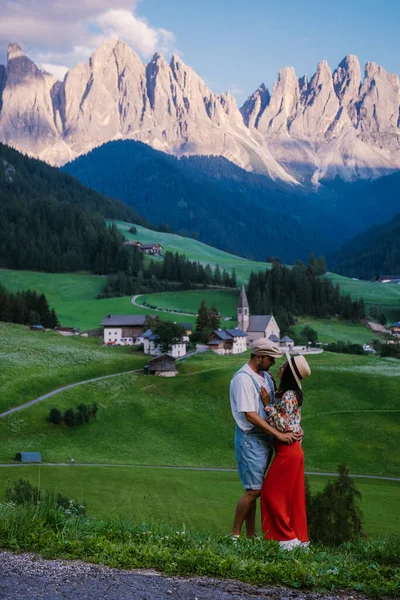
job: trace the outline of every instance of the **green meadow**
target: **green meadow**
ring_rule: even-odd
[[[318,319],[310,317],[298,317],[294,330],[299,333],[305,326],[309,326],[318,332],[318,338],[321,343],[329,343],[341,340],[341,341],[362,344],[367,343],[374,339],[379,339],[373,332],[364,325],[360,323],[347,322],[336,318],[322,319]]]
[[[228,533],[232,524],[234,507],[242,491],[237,474],[233,472],[187,471],[176,469],[125,467],[87,467],[76,464],[72,466],[30,466],[1,468],[0,500],[6,487],[19,478],[27,478],[35,485],[47,490],[66,492],[71,497],[87,506],[89,516],[104,519],[131,519],[138,523],[168,523],[180,531],[187,528],[196,531],[206,531],[216,534]],[[396,482],[356,479],[356,485],[362,495],[362,508],[364,515],[364,529],[367,534],[380,537],[400,530],[400,503],[399,499],[400,483]],[[309,476],[312,492],[320,491],[329,477]]]
[[[86,338],[78,336],[65,337],[53,332],[32,331],[23,326],[0,323],[0,354],[2,367],[0,371],[0,413],[68,384],[104,375],[133,370],[142,366],[145,362],[145,357],[128,347],[111,347],[103,346],[98,338]]]
[[[138,233],[133,234],[128,231],[132,224],[117,221],[116,224],[123,234],[128,240],[138,240],[143,243],[160,243],[163,247],[163,252],[168,251],[185,255],[188,259],[199,262],[204,265],[209,264],[213,269],[218,264],[222,271],[224,269],[230,272],[235,268],[238,284],[246,284],[250,275],[251,271],[263,271],[271,264],[243,258],[212,247],[191,238],[182,237],[176,234],[156,232],[135,224]]]
[[[400,285],[396,284],[387,284],[380,282],[376,282],[354,279],[330,273],[326,276],[335,283],[339,283],[341,292],[345,294],[349,294],[354,299],[364,298],[367,305],[374,304],[381,305],[383,311],[389,323],[400,320]]]
[[[206,301],[208,307],[215,305],[218,310],[223,317],[233,317],[236,323],[237,307],[239,296],[239,290],[235,289],[201,289],[199,290],[189,290],[182,292],[167,292],[143,295],[138,298],[137,303],[142,304],[145,302],[158,308],[166,310],[175,310],[185,312],[197,313],[200,304],[203,299]]]
[[[128,516],[141,521],[154,519],[199,530],[220,533],[228,530],[240,486],[235,472],[183,470],[178,467],[234,469],[233,424],[229,406],[228,388],[232,375],[248,359],[247,355],[225,357],[204,353],[183,360],[179,365],[179,376],[171,379],[148,377],[139,373],[121,375],[75,387],[0,420],[0,463],[11,463],[16,453],[22,451],[41,451],[44,463],[68,463],[73,456],[77,464],[67,467],[29,466],[0,468],[2,490],[15,478],[29,476],[43,487],[59,490],[88,504],[90,514],[103,518],[106,514],[121,518]],[[400,363],[392,359],[325,353],[308,357],[313,376],[305,382],[305,401],[303,409],[304,445],[307,472],[336,472],[339,462],[348,464],[353,474],[397,477],[400,470],[400,457],[396,441],[399,428],[398,385],[400,374]],[[68,383],[115,372],[137,369],[147,362],[147,357],[129,348],[103,348],[96,339],[76,337],[64,338],[56,334],[32,332],[23,326],[0,324],[0,346],[3,368],[0,377],[1,410],[5,410]],[[374,536],[399,531],[400,498],[398,482],[358,479],[355,484],[362,491],[366,531]],[[49,424],[47,418],[50,409],[55,406],[61,410],[94,401],[99,405],[96,421],[70,429]],[[320,489],[326,478],[314,476],[311,481],[314,490]],[[102,467],[83,467],[83,463],[109,465]]]
[[[234,467],[235,463],[232,447],[232,425],[228,397],[229,382],[233,374],[247,359],[246,355],[225,357],[205,352],[179,362],[179,376],[171,379],[150,378],[140,374],[128,374],[94,382],[67,390],[38,404],[0,420],[0,462],[8,462],[21,448],[22,439],[26,450],[40,449],[46,462],[66,462],[73,456],[80,462],[98,463],[203,467]],[[400,457],[395,440],[399,425],[399,408],[396,403],[400,373],[400,363],[393,359],[325,353],[308,357],[314,375],[305,384],[306,401],[303,408],[303,422],[306,435],[304,442],[307,470],[335,472],[340,461],[348,463],[353,473],[396,477],[400,469]],[[49,411],[54,405],[62,410],[89,401],[99,404],[98,418],[88,426],[72,428],[52,426],[45,421]],[[10,353],[1,388],[26,390],[24,400],[36,397],[26,391],[28,376],[17,370],[26,362],[26,353]],[[59,353],[54,346],[42,355],[42,360],[48,364],[48,371],[64,370],[59,364],[59,354],[67,351],[63,338]],[[82,378],[87,379],[88,371],[97,362],[104,371],[101,358],[119,350],[130,352],[125,348],[99,348],[92,361],[87,362]],[[121,353],[120,368],[138,367],[146,362],[146,357],[138,353],[125,354]],[[80,380],[76,373],[77,364],[82,362],[82,355],[74,358],[74,350],[70,347],[70,377]],[[42,378],[35,384],[38,392],[49,391]],[[11,403],[3,400],[4,409]],[[368,453],[364,446],[368,439]],[[2,392],[2,398],[10,396]]]
[[[102,292],[107,278],[85,274],[53,274],[27,271],[7,270],[0,270],[0,283],[13,292],[22,289],[34,289],[39,293],[44,293],[49,301],[50,306],[54,308],[62,325],[76,327],[83,331],[99,328],[102,320],[108,314],[155,314],[150,309],[140,308],[132,305],[130,296],[97,300],[96,295]],[[175,314],[173,320],[179,322],[194,322],[195,317],[186,317]],[[169,320],[171,317],[159,315]]]

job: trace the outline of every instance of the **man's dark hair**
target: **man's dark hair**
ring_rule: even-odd
[[[296,394],[298,405],[299,407],[302,406],[304,397],[303,392],[299,387],[295,379],[289,364],[287,364],[283,371],[282,376],[277,394],[278,397],[281,398],[285,392],[291,390]]]

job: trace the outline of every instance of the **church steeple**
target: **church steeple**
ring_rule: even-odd
[[[244,286],[242,285],[241,291],[240,293],[237,311],[238,328],[245,332],[246,332],[249,325],[249,306]]]

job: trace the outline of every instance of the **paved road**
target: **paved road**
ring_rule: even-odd
[[[365,596],[353,591],[322,593],[302,591],[292,589],[267,587],[259,588],[233,580],[223,580],[201,577],[169,577],[152,570],[138,570],[130,571],[89,564],[81,561],[46,560],[30,554],[14,555],[8,552],[0,552],[1,575],[0,584],[0,600],[90,600],[94,599],[117,600],[250,600],[265,600],[365,600]]]
[[[40,463],[41,466],[60,467],[67,467],[74,468],[85,467],[102,468],[106,467],[119,468],[133,468],[154,469],[164,469],[190,471],[211,472],[229,472],[236,473],[238,469],[228,468],[200,467],[159,465],[122,464],[118,463],[75,463],[73,465],[70,463]],[[400,482],[400,478],[355,474],[349,474],[353,478],[379,480],[391,481],[396,482]],[[0,463],[0,468],[17,467],[37,467],[39,463]],[[305,472],[306,475],[325,476],[339,477],[338,473],[328,472]]]
[[[197,316],[197,314],[178,311],[166,310],[158,308],[150,308],[141,304],[137,303],[136,299],[140,297],[143,295],[136,295],[132,297],[131,302],[134,306],[140,307],[140,308],[152,311],[162,312],[166,314],[174,314],[190,316]]]
[[[8,415],[33,405],[41,401],[51,397],[68,389],[81,385],[108,378],[115,377],[121,375],[130,374],[142,371],[141,369],[134,370],[112,374],[74,383],[59,388],[37,398],[17,407],[10,409],[5,412],[0,414],[0,418],[4,417]]]
[[[131,374],[143,371],[143,368],[133,370],[121,372],[113,374],[90,379],[70,384],[57,389],[52,391],[26,403],[17,407],[12,408],[5,412],[0,414],[0,418],[5,417],[10,414],[14,413],[21,410],[33,405],[41,401],[51,397],[68,389],[78,386],[90,383],[104,379],[108,378],[115,377],[122,375]],[[178,361],[183,360],[198,353],[204,351],[201,349],[197,349],[187,353],[185,356],[175,359]],[[149,359],[150,361],[150,354]]]

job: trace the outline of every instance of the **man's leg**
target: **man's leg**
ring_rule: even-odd
[[[244,495],[240,499],[236,507],[236,511],[232,531],[232,536],[240,536],[243,523],[246,520],[246,531],[247,537],[252,537],[256,534],[255,527],[256,501],[260,494],[260,490],[246,490]]]

